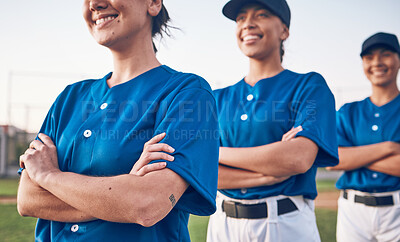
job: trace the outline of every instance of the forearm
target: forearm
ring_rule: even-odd
[[[87,214],[82,212],[67,204],[53,195],[36,184],[32,182],[25,170],[21,175],[19,187],[18,192],[17,202],[18,210],[21,216],[26,216],[40,218],[48,220],[63,222],[83,222],[97,219]]]
[[[306,172],[312,165],[318,152],[318,146],[313,142],[306,138],[300,137],[289,141],[283,142],[277,142],[270,144],[261,146],[245,148],[230,148],[224,147],[220,148],[220,155],[219,162],[225,165],[261,173],[265,175],[278,177],[295,175]]]
[[[347,171],[356,169],[367,166],[371,164],[376,161],[383,159],[391,155],[394,151],[391,142],[384,142],[368,145],[363,146],[347,147],[339,147],[339,163],[337,166],[329,168],[329,170],[343,170]]]
[[[384,173],[390,175],[400,177],[400,155],[394,155],[375,162],[367,166],[368,169]]]
[[[165,170],[152,172],[144,176],[138,176],[130,174],[122,175],[111,177],[91,177],[68,172],[62,172],[52,173],[46,176],[39,184],[59,198],[64,201],[80,210],[100,219],[113,222],[130,223],[136,223],[146,226],[150,226],[157,222],[167,215],[173,207],[173,203],[171,207],[170,196],[173,194],[177,202],[188,185],[180,176],[168,169],[163,169]]]
[[[245,170],[232,168],[220,164],[218,175],[218,189],[235,189],[255,187],[262,186],[272,185],[281,182],[287,178],[276,177],[268,176],[263,175],[263,174]]]

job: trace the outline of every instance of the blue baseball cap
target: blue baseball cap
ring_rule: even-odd
[[[362,49],[360,55],[361,57],[365,55],[371,48],[378,46],[384,46],[392,50],[400,55],[400,49],[399,42],[396,36],[392,34],[388,33],[379,32],[366,39],[362,45]]]
[[[290,24],[291,14],[290,9],[286,1],[287,0],[230,0],[229,2],[225,4],[222,11],[225,16],[230,19],[234,21],[235,21],[238,13],[241,8],[245,5],[251,3],[258,3],[264,6],[274,14],[279,17],[284,24],[289,28]]]

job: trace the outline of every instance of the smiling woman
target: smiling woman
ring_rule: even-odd
[[[315,198],[317,194],[315,176],[317,168],[337,164],[338,159],[335,132],[335,115],[334,98],[323,77],[315,72],[300,74],[282,68],[282,42],[288,38],[291,14],[286,0],[230,0],[223,9],[223,14],[230,19],[236,21],[236,38],[239,48],[249,61],[249,72],[244,78],[234,85],[214,91],[218,105],[221,134],[221,145],[219,159],[219,167],[217,205],[217,212],[210,217],[207,236],[208,242],[229,241],[320,241],[313,208]]]
[[[169,16],[161,0],[84,0],[83,14],[90,32],[96,41],[110,50],[113,56],[114,70],[99,79],[85,80],[68,86],[59,96],[49,111],[38,136],[20,158],[22,171],[18,197],[18,210],[21,215],[37,217],[36,240],[43,241],[119,241],[123,240],[148,241],[190,241],[187,226],[189,214],[210,215],[215,211],[219,140],[217,120],[209,117],[215,117],[216,105],[209,84],[202,78],[193,74],[179,72],[159,63],[155,55],[152,38],[166,29]]]

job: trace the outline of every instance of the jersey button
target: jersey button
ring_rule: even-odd
[[[241,191],[242,194],[246,194],[247,193],[247,189],[246,188],[242,188]]]
[[[252,101],[254,97],[252,94],[249,94],[247,97],[248,102],[249,101]]]
[[[248,119],[248,115],[247,114],[243,114],[242,116],[241,114],[241,120],[246,121]]]
[[[380,113],[376,113],[373,115],[377,118],[380,117]]]
[[[85,130],[83,135],[85,135],[83,136],[87,138],[91,137],[92,133],[91,130]]]
[[[107,103],[103,103],[100,107],[101,110],[105,110],[103,109],[107,108],[108,104]]]
[[[380,128],[376,125],[373,125],[372,128],[373,131],[376,131]]]
[[[378,174],[377,173],[373,173],[372,176],[372,178],[376,179],[378,176]]]
[[[77,232],[79,229],[79,225],[76,224],[71,226],[71,231],[73,232]]]

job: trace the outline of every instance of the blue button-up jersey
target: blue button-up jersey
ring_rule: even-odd
[[[50,135],[57,148],[60,170],[93,176],[111,176],[129,173],[134,164],[140,157],[144,144],[156,134],[167,132],[167,137],[162,141],[175,148],[174,162],[167,162],[167,167],[185,179],[190,185],[171,212],[162,220],[153,226],[148,228],[135,224],[116,223],[100,220],[82,223],[63,223],[39,219],[36,228],[36,240],[41,241],[173,241],[190,241],[187,226],[189,213],[200,215],[210,215],[216,210],[215,201],[217,185],[219,137],[215,100],[207,82],[199,76],[175,71],[166,66],[159,66],[125,83],[109,88],[106,80],[111,77],[111,73],[99,80],[86,80],[69,86],[60,94],[48,113],[40,132]]]
[[[313,200],[317,194],[315,177],[318,166],[333,166],[338,163],[335,116],[335,103],[334,98],[323,77],[316,73],[300,74],[285,70],[275,76],[261,80],[252,87],[246,83],[243,79],[234,85],[214,91],[219,113],[219,122],[221,133],[221,147],[254,147],[281,141],[283,135],[293,127],[302,126],[304,130],[296,134],[310,139],[318,145],[319,149],[315,162],[311,169],[305,173],[293,176],[281,183],[270,186],[264,186],[245,189],[231,189],[219,190],[224,194],[232,198],[245,199],[255,199],[278,195],[285,195],[289,196],[302,195]]]
[[[360,146],[378,143],[386,141],[400,142],[400,94],[395,99],[388,103],[379,107],[373,104],[369,97],[364,100],[343,105],[337,113],[337,129],[338,144],[343,147]],[[379,172],[370,170],[364,167],[362,168],[345,172],[339,179],[336,185],[338,189],[353,189],[365,192],[386,192],[400,190],[400,177],[396,177]]]

